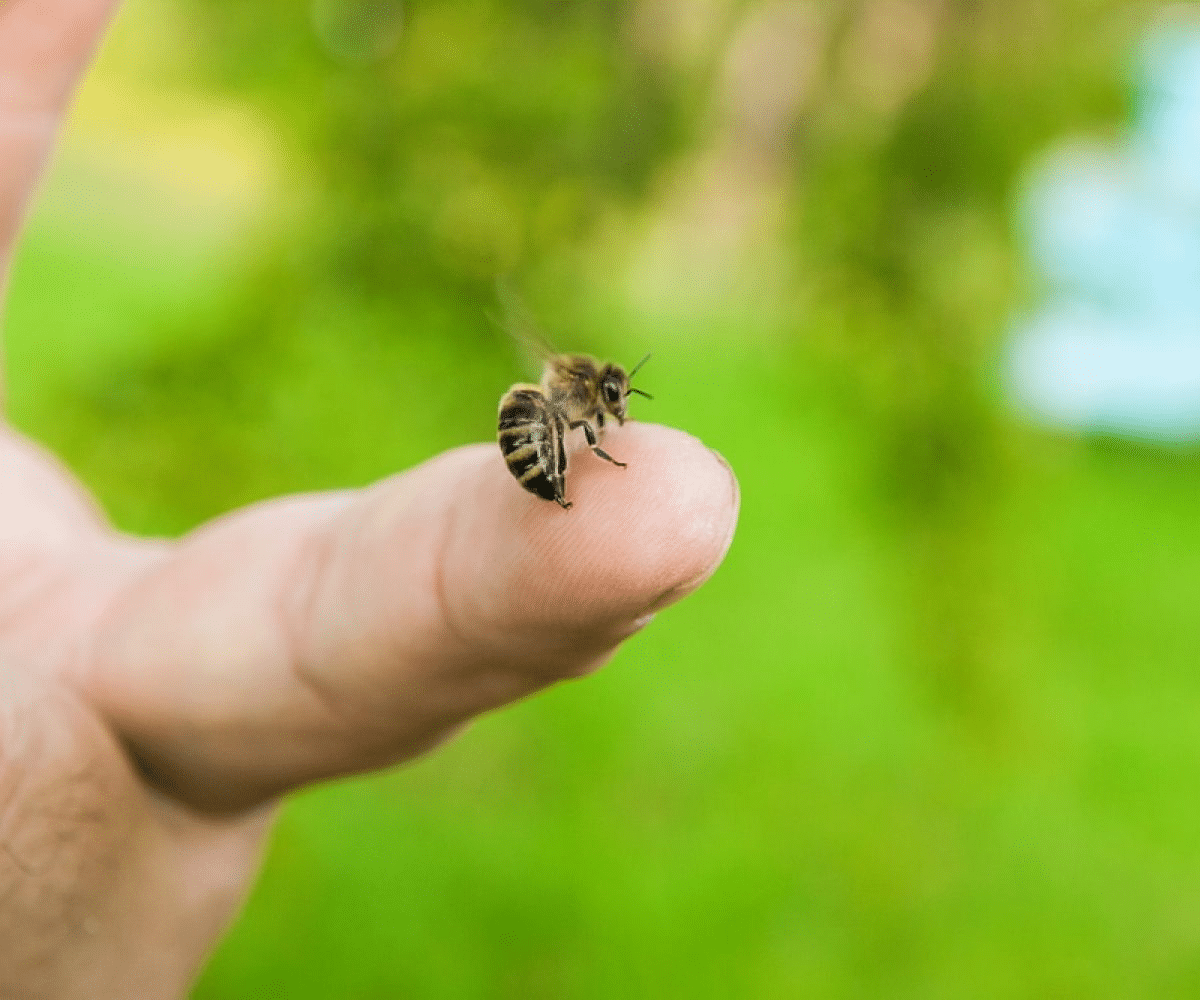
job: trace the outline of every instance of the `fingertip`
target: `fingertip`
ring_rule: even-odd
[[[606,434],[604,448],[628,467],[620,469],[580,448],[571,455],[566,488],[573,507],[568,511],[524,492],[508,473],[498,450],[475,469],[477,482],[464,503],[469,515],[447,561],[458,584],[454,589],[469,606],[463,618],[485,623],[497,643],[549,662],[573,655],[590,658],[641,628],[650,615],[695,590],[717,569],[731,543],[739,510],[738,484],[727,462],[692,435],[658,425],[629,423]]]
[[[630,465],[624,470],[612,470],[583,451],[575,456],[577,504],[590,522],[573,529],[579,537],[563,542],[569,553],[592,551],[596,556],[596,568],[613,592],[623,591],[635,603],[639,617],[657,610],[694,590],[715,571],[731,544],[739,507],[738,484],[727,462],[693,435],[665,426],[631,423],[610,435],[607,445]]]

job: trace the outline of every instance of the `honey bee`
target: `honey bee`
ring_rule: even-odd
[[[569,431],[582,428],[589,446],[595,455],[621,468],[627,467],[598,446],[608,416],[621,424],[625,421],[628,395],[635,393],[650,399],[650,394],[629,385],[632,378],[651,355],[647,354],[628,374],[619,364],[601,363],[590,356],[557,354],[539,341],[545,363],[541,384],[515,384],[500,400],[498,416],[498,442],[510,472],[524,489],[544,499],[555,501],[565,510],[573,505],[565,499],[565,477],[568,459],[566,436]]]

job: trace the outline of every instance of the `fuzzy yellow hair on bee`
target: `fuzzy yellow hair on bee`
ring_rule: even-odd
[[[567,510],[573,505],[565,497],[565,482],[568,460],[566,437],[571,430],[582,429],[594,455],[622,468],[626,466],[598,446],[608,417],[622,425],[626,417],[628,397],[632,394],[653,398],[631,384],[631,379],[650,357],[649,353],[628,373],[620,365],[600,362],[588,355],[555,353],[527,322],[514,334],[540,353],[545,364],[540,384],[514,384],[500,400],[498,415],[498,443],[510,472],[524,489]]]

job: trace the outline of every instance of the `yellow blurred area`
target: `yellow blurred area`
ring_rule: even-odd
[[[169,242],[208,245],[233,240],[295,193],[295,177],[288,175],[269,119],[247,102],[192,86],[177,70],[185,51],[186,23],[179,6],[157,0],[137,0],[125,8],[75,102],[39,207],[48,220],[59,219],[69,225],[104,222],[134,227]]]

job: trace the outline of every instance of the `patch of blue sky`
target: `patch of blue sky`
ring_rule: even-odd
[[[1042,303],[1017,319],[1006,351],[1005,370],[1010,396],[1022,412],[1041,423],[1072,430],[1098,430],[1132,437],[1176,441],[1200,440],[1200,21],[1176,17],[1162,22],[1145,39],[1135,59],[1135,120],[1120,143],[1071,140],[1048,152],[1024,177],[1017,224],[1043,295]]]

